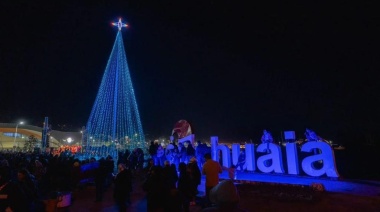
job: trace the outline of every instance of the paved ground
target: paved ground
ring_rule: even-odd
[[[236,178],[239,181],[246,181],[265,182],[270,183],[272,182],[288,184],[309,186],[313,183],[319,183],[324,185],[326,191],[333,193],[341,193],[354,195],[367,196],[380,196],[380,182],[375,181],[353,180],[348,180],[323,178],[319,178],[304,176],[285,175],[279,174],[272,174],[245,172],[238,172]],[[223,172],[219,177],[226,179],[228,178],[228,172]]]
[[[95,186],[89,186],[81,190],[73,191],[73,201],[71,206],[69,207],[69,211],[92,212],[112,212],[117,211],[112,197],[112,193],[113,189],[112,186],[107,189],[104,195],[103,202],[94,202],[95,198]],[[131,197],[132,204],[129,208],[129,211],[146,211],[146,204],[145,193],[142,191],[140,181],[137,181],[134,185],[134,190]]]
[[[71,207],[58,209],[60,211],[65,211],[96,212],[113,212],[117,211],[112,197],[112,193],[113,189],[112,186],[105,191],[103,202],[94,202],[95,198],[95,186],[89,186],[81,190],[73,191],[73,201]],[[131,196],[131,200],[132,204],[128,207],[128,211],[135,212],[142,212],[147,211],[145,193],[142,189],[142,181],[138,178],[134,180],[133,191]],[[198,206],[191,206],[190,211],[193,212],[200,211],[202,207]],[[200,195],[204,195],[201,192]]]
[[[257,195],[254,191],[248,191],[240,192],[241,200],[240,207],[248,211],[309,211],[380,211],[380,182],[356,181],[330,181],[325,179],[327,186],[330,190],[322,194],[318,199],[311,201],[286,201],[276,198]],[[112,187],[106,190],[103,202],[94,202],[95,198],[95,188],[89,185],[88,187],[72,192],[73,200],[71,206],[64,208],[59,208],[58,211],[103,212],[110,212],[117,211],[112,198]],[[146,203],[145,194],[141,188],[141,180],[135,178],[134,189],[132,196],[132,204],[127,211],[140,212],[146,211]],[[191,206],[191,212],[201,211],[201,206]],[[259,178],[255,180],[264,179],[267,181],[270,175],[257,176]],[[199,188],[203,196],[204,183]],[[240,175],[241,180],[244,180],[243,175]],[[333,188],[337,188],[337,191],[331,190]],[[224,172],[221,176],[222,178],[225,174]],[[310,179],[314,182],[315,178]],[[334,184],[338,186],[330,186]],[[295,180],[292,177],[291,181]]]

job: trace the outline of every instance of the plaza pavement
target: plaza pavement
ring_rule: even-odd
[[[272,182],[290,184],[309,185],[312,183],[322,183],[325,187],[328,195],[320,204],[323,209],[333,204],[337,201],[343,201],[352,204],[352,208],[356,207],[361,208],[366,205],[371,204],[373,205],[369,209],[378,208],[380,212],[380,182],[374,181],[346,180],[337,180],[321,178],[303,177],[288,176],[280,175],[267,174],[249,173],[246,172],[237,174],[237,182],[251,181],[262,182]],[[102,202],[94,202],[95,198],[95,186],[88,186],[82,189],[78,190],[72,192],[73,200],[71,205],[67,208],[58,208],[58,211],[103,212],[113,212],[117,210],[112,197],[113,186],[109,187],[106,191]],[[134,180],[133,191],[131,194],[131,200],[132,204],[128,207],[128,211],[135,212],[142,212],[147,211],[145,193],[142,189],[142,178],[137,176]],[[261,200],[247,198],[242,201],[244,208],[248,211],[256,207],[250,205],[260,203]],[[268,200],[274,204],[269,205],[269,211],[277,211],[276,207],[287,207],[287,203],[278,203],[274,200]],[[205,180],[203,175],[202,177],[202,184],[197,188],[200,192],[199,196],[204,196],[204,186]],[[191,206],[189,211],[194,212],[201,211],[201,206]],[[223,179],[227,179],[228,173],[224,172],[219,176]],[[299,211],[302,211],[301,208],[309,208],[309,205],[302,205]],[[343,206],[336,205],[338,208]],[[335,206],[329,209],[335,209]],[[346,207],[343,211],[347,211]],[[258,208],[263,207],[259,205]],[[291,204],[289,207],[293,207]],[[280,205],[285,204],[285,206]]]
[[[113,184],[104,192],[103,201],[99,202],[95,202],[95,186],[88,186],[82,189],[78,189],[72,193],[73,200],[71,205],[67,208],[58,208],[57,211],[88,212],[116,212],[118,211],[113,199],[112,195],[113,191]],[[147,211],[147,202],[145,197],[146,193],[142,189],[142,184],[143,182],[141,177],[135,177],[133,184],[133,191],[131,194],[131,200],[132,204],[128,207],[127,211],[134,212],[143,212]],[[204,196],[204,176],[201,184],[198,188],[200,191],[199,196]],[[197,206],[190,206],[190,212],[196,212],[201,210],[201,206],[195,205]]]

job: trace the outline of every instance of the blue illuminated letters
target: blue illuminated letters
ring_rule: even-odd
[[[305,157],[302,161],[302,170],[308,175],[314,177],[319,177],[325,174],[329,177],[339,177],[336,167],[334,152],[331,146],[324,142],[307,142],[301,146],[301,151],[304,152],[310,153],[310,156]],[[264,173],[285,173],[282,160],[282,152],[280,146],[270,142],[269,145],[265,144],[260,144],[257,148],[256,152],[261,153],[266,153],[266,154],[259,156],[256,163],[255,154],[255,149],[253,144],[245,144],[246,162],[244,166],[248,171],[256,171],[256,164],[258,169],[260,171]],[[240,149],[240,144],[232,144],[232,158],[230,150],[226,145],[218,145],[218,137],[211,137],[211,151],[213,160],[219,161],[219,156],[222,156],[223,167],[229,167],[233,164],[237,164],[238,157]],[[298,162],[297,148],[295,143],[286,143],[287,174],[298,175],[300,174]],[[320,163],[320,166],[316,167],[316,163]],[[318,150],[316,155],[314,149]]]

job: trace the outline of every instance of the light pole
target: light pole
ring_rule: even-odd
[[[81,135],[81,139],[80,148],[80,153],[83,153],[83,132],[84,134],[83,130],[80,131]]]
[[[18,125],[22,125],[25,123],[21,121],[22,122],[17,123],[16,126],[14,138],[14,141],[13,146],[16,147],[16,139],[17,135]]]

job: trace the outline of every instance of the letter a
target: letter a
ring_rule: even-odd
[[[336,169],[335,159],[334,154],[332,147],[328,144],[324,142],[308,142],[302,146],[301,151],[306,152],[310,152],[314,149],[320,149],[322,153],[320,154],[310,156],[305,158],[302,162],[302,167],[305,173],[311,176],[316,177],[323,176],[321,175],[325,174],[329,177],[339,177],[339,175]],[[323,166],[322,168],[318,170],[313,167],[313,163],[318,161],[322,161],[323,162]]]
[[[265,173],[269,173],[273,171],[276,173],[284,173],[283,169],[281,152],[281,148],[277,145],[270,143],[269,142],[269,147],[270,153],[266,155],[264,155],[258,158],[257,162],[257,166],[259,170]],[[257,149],[257,152],[266,152],[267,148],[267,144],[265,142],[264,144],[260,144]],[[268,167],[269,166],[266,166],[264,162],[268,160],[272,160],[272,165]]]

